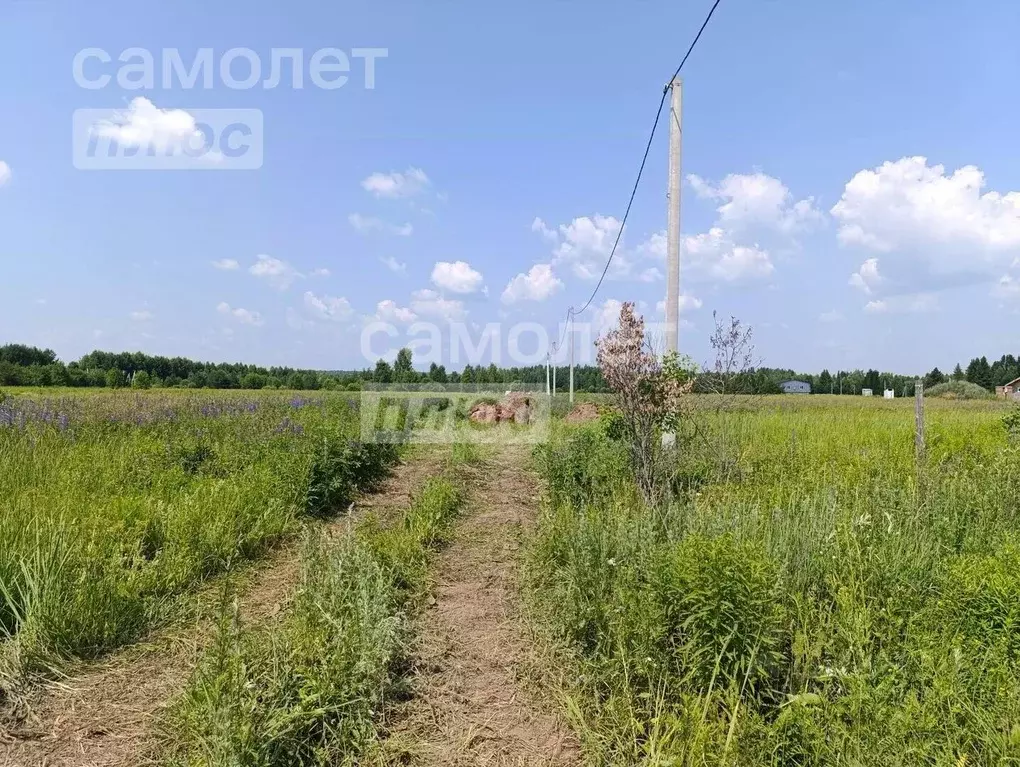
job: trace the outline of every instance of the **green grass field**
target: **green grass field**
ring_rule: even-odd
[[[650,508],[636,489],[628,451],[611,414],[586,424],[566,424],[567,397],[555,398],[550,441],[535,447],[535,464],[548,488],[535,530],[525,535],[524,591],[527,613],[552,658],[550,668],[589,764],[890,765],[1008,764],[1020,760],[1020,448],[1003,419],[1013,410],[1005,401],[927,401],[926,453],[918,464],[914,444],[914,402],[844,397],[697,398],[697,435],[659,468],[669,479],[668,501]],[[134,641],[172,615],[181,596],[298,532],[303,521],[346,509],[355,493],[377,483],[397,456],[395,447],[360,444],[358,406],[342,393],[62,391],[8,391],[0,401],[0,697],[17,695],[25,683]],[[367,521],[333,542],[310,530],[304,546],[302,583],[286,613],[263,627],[236,627],[226,606],[216,638],[182,695],[170,702],[168,758],[198,764],[334,763],[374,752],[378,715],[392,700],[410,642],[403,615],[422,599],[433,548],[449,534],[462,496],[447,479],[430,479],[395,526],[380,528]],[[478,448],[455,441],[449,465],[472,460]],[[488,428],[494,434],[520,436],[506,426]],[[486,426],[460,424],[461,437]]]
[[[357,489],[379,479],[396,453],[392,447],[358,445],[357,414],[344,395],[222,392],[76,392],[47,390],[9,393],[0,402],[0,697],[31,675],[56,671],[68,659],[89,657],[131,641],[168,614],[175,597],[206,578],[256,556],[294,530],[301,516],[317,516],[343,508]]]
[[[710,400],[701,400],[703,433],[665,468],[674,476],[675,500],[652,510],[638,501],[626,452],[607,421],[560,429],[552,443],[537,452],[551,492],[529,555],[528,575],[535,619],[556,648],[573,719],[593,764],[1004,764],[1020,759],[1020,449],[1011,444],[1002,422],[1004,402],[927,402],[927,456],[922,466],[915,465],[913,401],[789,395],[744,402],[744,407],[716,413]]]

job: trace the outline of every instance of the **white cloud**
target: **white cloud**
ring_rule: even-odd
[[[288,307],[285,315],[287,325],[292,329],[300,331],[311,329],[315,326],[315,322],[302,316],[295,308]]]
[[[678,309],[681,314],[686,312],[695,311],[702,308],[703,304],[702,300],[690,294],[683,293],[679,296],[678,305]],[[665,314],[666,305],[665,300],[660,300],[656,305],[656,311],[660,314]]]
[[[601,276],[621,228],[621,222],[614,217],[597,214],[593,216],[581,216],[552,230],[541,218],[535,218],[530,228],[552,245],[552,266],[568,264],[574,275],[582,279],[593,280]],[[608,272],[610,278],[622,278],[633,277],[634,259],[647,254],[640,252],[628,253],[622,235]],[[653,274],[647,271],[637,278],[649,281]]]
[[[657,267],[650,267],[643,270],[637,277],[638,281],[649,283],[658,281],[663,279],[665,277]]]
[[[557,245],[553,252],[553,264],[568,263],[576,276],[586,279],[597,279],[601,274],[621,227],[621,222],[614,217],[596,214],[592,217],[584,216],[573,219],[569,224],[560,225],[556,234]],[[623,253],[618,250],[614,258],[616,272],[626,272],[629,268],[629,264]],[[539,230],[548,239],[548,231]]]
[[[409,308],[399,306],[392,300],[387,299],[379,302],[376,308],[375,319],[383,322],[398,323],[410,323],[417,320],[417,315]]]
[[[604,301],[600,307],[596,310],[594,322],[596,334],[600,336],[617,327],[619,322],[619,317],[622,306],[622,301],[610,298]]]
[[[923,313],[933,311],[937,306],[937,300],[935,295],[926,293],[894,296],[868,302],[864,307],[865,313],[878,314],[884,314],[889,313],[902,314]]]
[[[406,263],[401,262],[390,256],[380,258],[380,261],[391,271],[398,274],[406,274],[407,267]]]
[[[818,318],[821,323],[833,323],[843,321],[844,318],[841,312],[835,309],[830,311],[822,313]]]
[[[520,273],[509,281],[501,297],[503,303],[510,304],[520,301],[542,301],[547,299],[563,288],[563,282],[553,273],[551,264],[536,264],[526,273]]]
[[[181,154],[186,146],[204,147],[207,142],[202,131],[198,129],[195,118],[183,109],[159,109],[146,97],[134,97],[126,110],[114,112],[110,119],[97,122],[92,128],[93,133],[101,137],[111,139],[125,147],[143,147],[165,153],[169,151],[175,156]]]
[[[688,175],[688,181],[698,196],[723,202],[717,209],[719,226],[734,229],[741,229],[759,226],[775,230],[788,235],[802,231],[823,219],[821,212],[815,207],[813,197],[794,202],[791,192],[779,179],[758,172],[751,174],[729,174],[716,186],[696,175]]]
[[[348,216],[348,220],[352,227],[360,233],[365,234],[376,232],[392,234],[399,236],[410,236],[413,232],[413,224],[407,223],[400,225],[391,225],[378,218],[367,216],[357,213],[353,213]]]
[[[362,187],[377,198],[386,198],[393,199],[414,197],[427,190],[432,185],[425,172],[418,168],[411,167],[405,172],[382,173],[378,172],[372,174],[361,182]]]
[[[882,283],[883,279],[879,273],[877,258],[868,258],[861,266],[858,271],[852,274],[849,280],[849,284],[861,290],[866,294],[870,295]]]
[[[436,286],[455,293],[466,294],[474,293],[482,287],[484,280],[483,275],[471,267],[467,262],[461,261],[454,262],[437,262],[432,270],[431,279]]]
[[[241,323],[255,326],[259,326],[263,324],[262,316],[257,312],[238,307],[232,307],[226,302],[222,302],[217,305],[217,311],[221,314],[229,316]]]
[[[12,176],[12,172],[10,167],[5,161],[0,161],[0,186],[2,186],[10,180]]]
[[[348,319],[354,312],[346,297],[318,296],[308,290],[304,295],[304,304],[311,312],[321,319],[336,321],[342,321]]]
[[[226,258],[210,262],[215,269],[226,271],[230,271],[239,269],[239,262],[234,259]]]
[[[985,185],[984,174],[975,166],[965,166],[947,175],[943,165],[928,165],[926,158],[918,156],[885,163],[872,170],[860,170],[846,185],[842,196],[830,212],[840,222],[838,237],[844,245],[858,245],[880,252],[904,252],[943,269],[973,269],[976,261],[995,262],[1020,249],[1020,192],[981,192]]]
[[[412,295],[411,310],[420,315],[434,317],[450,321],[461,321],[466,317],[467,313],[461,301],[445,299],[436,291],[429,289],[416,290]]]
[[[258,255],[256,263],[250,267],[249,273],[268,282],[272,286],[282,290],[287,288],[298,278],[303,276],[287,262],[265,255]]]
[[[130,317],[133,321],[142,322],[152,320],[154,317],[153,313],[147,310],[141,310],[137,311],[130,312]]]
[[[541,218],[537,217],[532,221],[531,230],[534,232],[540,233],[542,237],[554,243],[558,241],[558,235],[556,231],[549,228]]]
[[[309,273],[311,277],[328,277],[331,275],[331,271],[326,268],[318,268]]]
[[[728,233],[718,227],[714,227],[705,233],[682,238],[682,265],[696,274],[729,282],[750,279],[758,279],[770,276],[775,270],[767,251],[756,246],[736,245]]]

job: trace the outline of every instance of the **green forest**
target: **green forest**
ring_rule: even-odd
[[[45,386],[131,388],[360,390],[364,383],[386,384],[399,383],[546,384],[546,368],[542,365],[520,367],[466,366],[460,371],[447,371],[443,365],[432,364],[425,370],[415,368],[411,349],[401,349],[393,363],[380,359],[373,368],[349,371],[323,371],[233,363],[202,362],[180,357],[153,356],[138,352],[94,351],[66,364],[53,351],[20,344],[0,345],[0,385],[41,387]],[[722,378],[708,371],[699,376],[696,391],[751,394],[781,393],[780,383],[792,379],[809,382],[813,393],[856,395],[865,387],[876,392],[893,388],[898,396],[912,396],[917,375],[866,370],[806,372],[780,368],[761,367]],[[943,373],[937,367],[922,376],[926,387],[952,380],[972,382],[990,391],[1020,376],[1020,360],[1010,353],[991,363],[985,356],[972,359],[965,368],[958,364],[951,373]],[[603,392],[608,389],[597,367],[585,364],[574,369],[574,390],[585,392]],[[569,388],[569,367],[561,366],[556,368],[556,390],[565,391]]]

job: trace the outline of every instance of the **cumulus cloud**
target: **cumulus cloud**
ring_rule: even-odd
[[[609,331],[617,327],[619,323],[619,317],[623,302],[617,299],[610,298],[605,300],[596,310],[594,319],[595,331],[600,336]]]
[[[0,161],[0,186],[2,186],[10,180],[12,176],[12,172],[10,167],[5,161]]]
[[[239,269],[240,265],[238,261],[234,259],[225,258],[217,260],[211,262],[212,266],[218,270],[231,271]]]
[[[413,232],[413,226],[410,222],[400,225],[392,225],[376,217],[366,216],[359,213],[353,213],[348,216],[348,221],[355,230],[362,234],[379,233],[392,234],[398,236],[410,236]]]
[[[251,275],[264,280],[277,289],[284,290],[290,286],[294,281],[302,276],[296,269],[287,262],[265,255],[258,255],[256,262],[248,269]]]
[[[823,220],[822,214],[815,206],[813,197],[795,201],[790,191],[779,179],[758,172],[751,174],[728,174],[717,186],[696,175],[688,175],[687,180],[699,197],[721,202],[717,209],[718,217],[717,224],[723,228],[740,229],[759,227],[771,229],[787,235],[798,233]]]
[[[130,317],[133,321],[142,322],[152,320],[154,317],[153,313],[147,310],[138,310],[130,313]]]
[[[336,297],[325,295],[320,297],[308,290],[304,295],[304,304],[307,309],[320,319],[335,321],[343,321],[347,319],[353,314],[353,310],[347,299],[343,297]]]
[[[462,302],[458,300],[444,299],[438,292],[431,289],[416,290],[412,295],[411,308],[416,314],[453,322],[463,320],[467,314]]]
[[[376,308],[375,319],[384,322],[405,324],[414,322],[418,319],[417,315],[409,308],[405,307],[401,307],[393,300],[386,299],[378,303]]]
[[[398,274],[406,274],[407,267],[406,263],[401,262],[390,256],[380,258],[380,261],[391,271]]]
[[[868,258],[861,266],[858,271],[852,274],[849,280],[849,284],[863,291],[864,293],[869,295],[873,293],[884,280],[879,273],[877,258]]]
[[[587,216],[576,217],[568,224],[560,225],[556,233],[556,246],[553,252],[553,264],[568,263],[575,275],[584,279],[595,279],[600,276],[621,228],[621,222],[614,217],[597,214],[591,217]],[[614,258],[614,266],[617,272],[625,272],[630,265],[622,252],[618,252]],[[548,232],[539,230],[549,240]]]
[[[222,302],[217,305],[217,311],[221,314],[228,316],[241,323],[255,326],[259,326],[263,324],[262,316],[257,312],[239,307],[232,307],[228,302]]]
[[[438,287],[454,293],[465,294],[473,293],[482,288],[484,281],[483,275],[471,267],[467,262],[461,261],[454,262],[436,262],[431,275],[432,282]]]
[[[130,103],[127,109],[114,112],[110,119],[98,121],[92,128],[92,132],[99,137],[110,139],[125,147],[142,147],[163,153],[182,154],[185,146],[202,147],[206,145],[206,139],[202,131],[198,129],[195,118],[187,111],[180,109],[159,109],[146,97],[135,97]]]
[[[554,243],[558,241],[558,235],[556,231],[549,228],[541,218],[537,217],[532,221],[531,230],[540,234],[544,238]]]
[[[767,250],[762,249],[755,245],[737,245],[726,231],[718,227],[713,227],[706,233],[684,237],[681,242],[682,254],[682,262],[685,268],[697,275],[727,282],[766,278],[774,272],[774,266]]]
[[[553,272],[551,264],[535,264],[528,272],[518,274],[509,281],[501,297],[502,301],[507,304],[512,304],[518,301],[541,301],[546,300],[563,288],[563,283]]]
[[[839,222],[838,237],[844,245],[854,245],[885,253],[900,252],[928,262],[942,269],[973,268],[975,261],[997,262],[1020,250],[1020,192],[981,191],[986,186],[984,175],[976,166],[965,166],[948,174],[942,165],[929,165],[925,157],[917,156],[888,161],[873,169],[858,171],[846,185],[841,198],[830,211]]]
[[[375,172],[361,182],[362,187],[377,198],[397,199],[414,197],[425,191],[431,186],[431,182],[423,170],[412,167],[402,173],[398,172],[387,173]]]

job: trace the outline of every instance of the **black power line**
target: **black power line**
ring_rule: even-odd
[[[593,291],[581,309],[576,311],[571,307],[567,313],[567,319],[582,313],[590,306],[601,286],[607,274],[618,247],[636,195],[646,164],[652,143],[661,117],[661,113],[670,84],[679,74],[694,49],[717,8],[722,0],[716,0],[679,65],[663,90],[648,140],[644,151],[639,169],[616,239],[609,255],[604,269]],[[561,345],[567,331],[566,325],[557,348]]]

